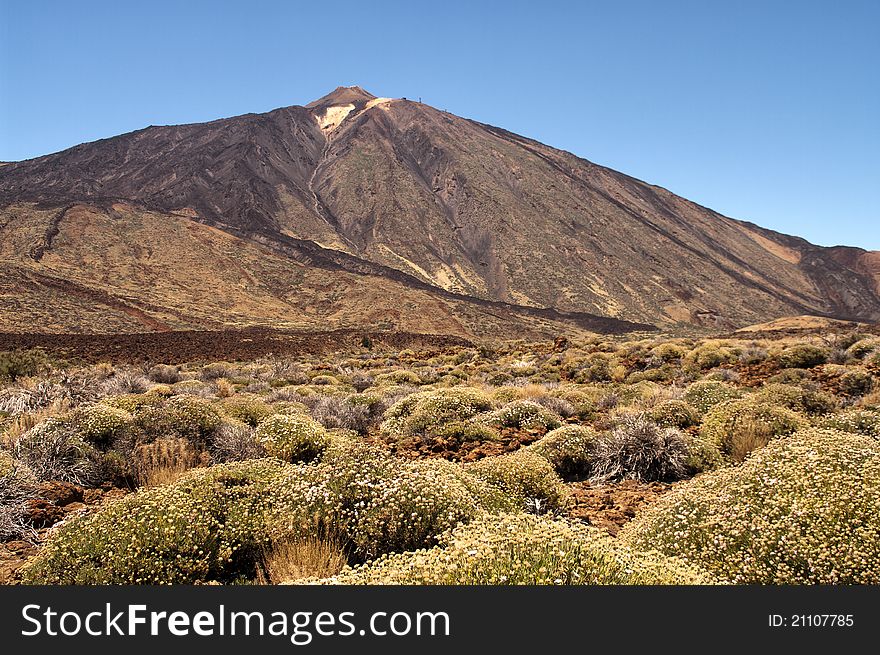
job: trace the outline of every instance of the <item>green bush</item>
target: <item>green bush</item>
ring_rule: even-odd
[[[540,513],[561,508],[565,502],[566,492],[561,480],[550,463],[543,457],[527,449],[521,449],[515,452],[493,457],[489,457],[463,465],[466,471],[477,478],[497,487],[513,502],[521,509]]]
[[[653,407],[647,412],[650,419],[662,427],[669,427],[682,429],[697,425],[700,421],[700,416],[686,401],[671,399],[659,403]]]
[[[212,433],[221,423],[222,419],[217,410],[206,401],[194,397],[184,396],[170,398],[165,407],[170,412],[177,433],[181,436],[197,443],[205,444],[209,439]]]
[[[736,355],[731,349],[712,343],[708,343],[697,347],[685,356],[684,360],[684,364],[689,367],[699,370],[706,370],[718,367],[724,364],[735,363],[737,359]]]
[[[353,561],[363,561],[385,553],[434,546],[438,537],[462,522],[470,521],[486,511],[509,511],[513,506],[497,490],[465,473],[459,466],[442,460],[409,461],[393,457],[359,442],[342,439],[331,445],[321,463],[290,465],[275,459],[254,460],[193,470],[173,484],[141,490],[90,515],[72,518],[57,529],[38,556],[25,568],[25,582],[45,584],[125,584],[190,583],[200,581],[231,582],[254,578],[256,560],[271,542],[318,535],[339,543]]]
[[[101,403],[82,408],[74,412],[72,419],[73,424],[84,439],[100,447],[106,447],[120,431],[132,422],[132,414],[122,409]]]
[[[880,502],[880,443],[869,438],[833,431],[808,430],[772,443],[754,454],[744,464],[702,475],[672,491],[622,529],[619,537],[635,548],[655,548],[669,556],[677,556],[731,582],[766,584],[880,584],[880,522],[876,521]]]
[[[687,472],[691,475],[713,470],[721,467],[724,463],[724,458],[719,448],[716,444],[696,435],[689,434],[684,437],[687,445],[687,457],[686,464]]]
[[[754,398],[745,398],[740,400],[729,401],[715,407],[705,416],[700,433],[702,438],[716,445],[722,453],[738,461],[754,449],[763,446],[772,439],[789,435],[806,426],[808,422],[802,416],[788,409],[766,403]]]
[[[473,442],[494,441],[500,438],[497,432],[488,426],[472,420],[467,421],[452,421],[443,425],[436,429],[436,436],[446,439],[453,440],[459,442]]]
[[[325,429],[317,422],[307,416],[295,414],[275,414],[263,420],[254,433],[255,440],[270,455],[287,462],[308,462],[320,456],[329,445],[330,439]]]
[[[827,429],[833,429],[849,433],[865,435],[880,440],[880,412],[866,410],[850,409],[837,414],[831,414],[821,418],[818,422],[818,426]]]
[[[704,414],[717,405],[724,402],[742,397],[742,392],[728,384],[717,381],[697,381],[688,386],[683,396],[683,400],[700,413]]]
[[[828,361],[828,353],[827,349],[808,344],[795,344],[784,349],[775,355],[774,359],[780,368],[801,368],[805,369],[810,368],[824,364]]]
[[[260,398],[252,395],[237,395],[224,399],[221,403],[221,410],[227,417],[241,421],[252,427],[256,427],[262,420],[275,413],[272,407]]]
[[[492,408],[492,402],[487,396],[477,389],[454,387],[450,388],[411,394],[393,404],[385,413],[385,420],[382,425],[382,430],[387,433],[404,436],[432,434],[437,428],[450,422],[467,420]]]
[[[811,391],[795,385],[770,383],[763,386],[752,396],[755,400],[787,408],[793,411],[807,414],[818,415],[827,413],[833,410],[836,405],[835,399],[827,394],[817,391]]]
[[[555,429],[530,446],[531,450],[549,461],[556,471],[562,478],[567,479],[586,477],[591,475],[594,449],[599,436],[595,430],[587,427],[576,425],[570,425]]]
[[[417,386],[422,384],[421,378],[415,373],[411,371],[403,369],[380,374],[375,376],[374,382],[374,386],[402,385],[408,385]]]
[[[880,352],[880,339],[872,338],[863,338],[851,345],[846,351],[849,356],[858,360],[862,360],[873,353]]]
[[[39,348],[34,349],[6,351],[0,352],[0,380],[8,379],[13,382],[21,378],[34,376],[52,369],[52,361],[48,356],[45,351]]]
[[[837,382],[840,393],[849,397],[857,397],[865,395],[871,392],[874,387],[874,378],[869,372],[859,369],[851,369],[842,374],[838,379]]]
[[[561,422],[558,416],[540,404],[529,400],[516,400],[489,414],[484,419],[487,424],[503,428],[511,428],[527,430],[552,430],[560,426]]]
[[[496,516],[486,516],[456,529],[444,537],[440,546],[427,550],[387,555],[378,560],[353,569],[348,569],[323,583],[355,585],[629,585],[680,584],[711,584],[708,574],[679,561],[651,552],[638,552],[627,548],[597,529],[573,522],[519,514]]]

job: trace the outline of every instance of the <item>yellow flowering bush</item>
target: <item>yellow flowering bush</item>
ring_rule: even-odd
[[[330,440],[325,429],[320,424],[309,417],[301,414],[275,414],[261,421],[254,434],[255,440],[268,454],[288,462],[310,461],[320,456],[329,444]]]
[[[880,445],[875,439],[831,430],[807,429],[755,452],[744,464],[702,475],[672,491],[622,530],[618,537],[635,548],[655,548],[668,555],[675,555],[733,583],[786,584],[880,584]]]
[[[433,546],[441,534],[488,511],[512,511],[513,505],[497,489],[465,472],[460,466],[443,460],[413,461],[397,458],[355,440],[338,439],[319,463],[293,465],[271,458],[226,464],[191,471],[172,484],[141,490],[90,515],[72,519],[58,528],[26,571],[25,580],[32,583],[69,584],[165,584],[209,580],[228,582],[254,576],[256,559],[268,543],[295,537],[325,535],[342,545],[353,561],[363,561],[385,553]]]
[[[467,420],[492,408],[492,401],[480,390],[464,387],[449,388],[411,394],[393,404],[385,413],[385,420],[381,427],[384,432],[404,436],[429,434],[447,422]]]
[[[809,344],[795,344],[785,348],[779,352],[775,354],[774,359],[780,368],[811,368],[826,363],[828,359],[828,351],[824,348]]]
[[[880,412],[868,410],[851,409],[840,413],[827,415],[817,422],[819,427],[868,436],[880,440]]]
[[[661,402],[652,407],[648,412],[649,418],[662,427],[680,428],[681,429],[693,426],[699,423],[700,418],[696,411],[684,400],[669,399]]]
[[[177,433],[194,441],[205,442],[211,434],[221,423],[221,417],[217,410],[209,403],[201,399],[189,396],[178,396],[170,399],[164,407],[170,412]]]
[[[172,484],[139,491],[105,507],[97,513],[73,518],[56,529],[42,551],[24,570],[24,582],[36,584],[159,584],[190,583],[202,580],[231,581],[250,571],[259,548],[269,542],[270,534],[265,521],[268,505],[283,500],[270,492],[284,464],[273,460],[252,460],[247,462],[196,470]]]
[[[588,476],[591,472],[593,452],[599,436],[597,432],[591,428],[577,425],[568,425],[554,429],[529,447],[534,452],[547,460],[553,467],[559,475],[566,479]]]
[[[805,418],[791,410],[766,403],[754,398],[744,398],[723,403],[715,407],[705,416],[700,433],[701,437],[717,446],[725,455],[739,457],[775,438],[789,435],[806,426],[807,422]]]
[[[544,430],[552,430],[560,426],[561,422],[558,416],[540,404],[527,400],[516,400],[489,414],[483,419],[486,424],[504,428]]]
[[[675,559],[652,552],[638,552],[624,546],[597,529],[574,522],[521,514],[508,514],[497,516],[486,515],[445,535],[439,546],[425,550],[388,555],[358,567],[346,569],[335,577],[319,581],[323,584],[462,585],[515,585],[708,584],[712,581],[708,574]]]
[[[562,481],[551,464],[543,457],[528,449],[521,449],[512,453],[482,459],[464,465],[465,470],[472,475],[497,487],[514,503],[520,508],[540,513],[559,509],[564,505],[566,498],[566,491]]]
[[[782,407],[798,412],[815,415],[824,414],[833,410],[836,404],[835,399],[827,394],[821,392],[808,390],[796,385],[773,383],[763,385],[751,398]]]
[[[132,415],[123,409],[99,403],[80,409],[73,414],[72,421],[83,438],[97,445],[107,445],[118,432],[132,421]]]
[[[743,393],[731,385],[718,381],[701,380],[693,383],[687,387],[683,396],[683,400],[701,414],[705,414],[713,407],[726,401],[742,397]]]
[[[238,420],[251,426],[255,427],[263,420],[275,412],[271,406],[257,396],[253,395],[236,395],[223,400],[220,405],[222,413],[230,418]]]

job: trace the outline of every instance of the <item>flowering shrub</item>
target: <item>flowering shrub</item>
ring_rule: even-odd
[[[570,425],[556,428],[529,447],[532,451],[548,460],[559,475],[566,479],[588,476],[591,472],[594,449],[599,436],[593,429],[587,427],[575,425]]]
[[[711,408],[726,401],[736,399],[742,397],[742,392],[728,384],[716,381],[697,381],[688,386],[682,399],[701,414],[708,412]]]
[[[359,567],[343,570],[338,576],[320,581],[325,584],[513,585],[630,584],[710,584],[708,575],[677,560],[654,553],[637,552],[623,546],[597,529],[573,522],[520,514],[496,516],[484,516],[445,535],[440,545],[431,549],[388,555]]]
[[[837,414],[831,414],[821,418],[818,422],[819,427],[872,437],[880,440],[880,412],[867,410],[850,409]]]
[[[751,397],[755,399],[773,405],[781,406],[794,411],[809,414],[824,414],[834,409],[836,403],[834,398],[821,392],[811,391],[798,386],[786,384],[771,384],[765,385]]]
[[[715,407],[705,416],[700,433],[703,438],[714,444],[726,455],[739,460],[756,448],[762,447],[772,439],[789,435],[806,426],[808,422],[802,416],[788,409],[769,404],[753,398],[745,398],[740,400],[729,401]]]
[[[448,422],[466,420],[492,408],[492,404],[488,397],[477,389],[454,387],[450,388],[411,394],[393,404],[385,413],[385,420],[382,426],[384,432],[405,436],[423,434],[427,434]]]
[[[320,456],[328,446],[330,440],[324,428],[318,423],[309,417],[299,414],[275,414],[263,420],[257,428],[254,434],[255,441],[266,450],[268,454],[288,462],[310,461]]]
[[[82,408],[73,414],[73,423],[83,438],[99,446],[108,444],[117,433],[132,421],[132,414],[122,409],[100,403]]]
[[[880,584],[880,523],[876,520],[880,501],[880,443],[869,438],[833,431],[807,429],[756,452],[741,466],[722,469],[699,477],[677,488],[624,528],[619,537],[637,549],[650,547],[692,562],[733,583],[786,584]]]
[[[521,429],[550,430],[557,428],[561,423],[558,416],[539,403],[527,400],[516,400],[487,415],[484,420],[487,424],[501,427]]]
[[[828,351],[820,347],[808,344],[795,344],[784,349],[775,355],[774,359],[780,368],[811,368],[828,362]]]
[[[471,420],[467,421],[452,421],[444,424],[436,429],[436,436],[446,439],[461,442],[476,441],[474,442],[491,441],[499,439],[498,433],[490,427],[484,424]]]
[[[179,396],[169,400],[165,407],[169,411],[174,424],[175,431],[180,435],[196,442],[203,443],[207,442],[211,434],[221,424],[221,417],[217,410],[207,402],[191,396]]]
[[[231,581],[250,572],[259,547],[267,543],[270,535],[265,523],[266,508],[275,502],[270,491],[284,464],[271,460],[254,461],[197,470],[186,475],[176,483],[139,491],[105,507],[99,512],[67,521],[57,529],[38,556],[24,570],[24,582],[46,584],[158,584],[189,583],[201,580]]]
[[[226,416],[243,422],[253,427],[255,427],[264,419],[274,413],[273,408],[260,398],[253,395],[236,395],[223,400],[221,404],[221,410]]]
[[[684,435],[676,429],[660,427],[642,414],[624,414],[618,418],[617,423],[610,433],[601,436],[596,442],[593,453],[591,475],[597,481],[632,479],[647,481],[673,481],[684,477],[687,472],[688,447]]]
[[[650,409],[648,413],[649,418],[662,427],[685,428],[693,426],[699,423],[700,418],[697,413],[686,401],[671,399],[659,403]]]
[[[688,474],[693,475],[712,470],[721,467],[724,463],[724,458],[719,448],[716,444],[697,435],[688,434],[684,436],[687,446],[687,458],[685,462]]]
[[[374,377],[374,386],[403,385],[411,385],[415,386],[423,384],[418,374],[405,369],[401,369],[390,372],[379,374]]]
[[[730,349],[711,342],[697,347],[686,355],[684,359],[686,365],[701,370],[707,370],[725,364],[735,362],[737,358],[736,354]]]
[[[190,471],[174,483],[139,491],[88,516],[73,519],[61,525],[25,572],[25,580],[34,583],[67,584],[123,584],[176,583],[212,580],[227,582],[255,576],[254,564],[269,543],[321,534],[340,544],[355,562],[390,552],[433,546],[441,534],[488,511],[510,511],[513,505],[495,489],[447,461],[408,461],[385,454],[362,443],[342,439],[329,448],[322,463],[290,465],[275,459],[252,460]]]
[[[521,509],[529,510],[539,513],[556,510],[563,506],[566,498],[566,492],[561,480],[550,463],[538,454],[528,449],[522,449],[518,451],[498,456],[486,458],[464,465],[465,471],[501,489],[507,497]]]
[[[157,394],[144,393],[140,394],[127,394],[105,398],[100,403],[106,406],[120,409],[130,413],[134,413],[139,409],[146,406],[159,406],[163,404],[163,397]]]

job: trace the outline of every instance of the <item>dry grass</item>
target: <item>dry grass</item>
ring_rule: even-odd
[[[322,578],[334,576],[340,572],[347,562],[344,552],[334,541],[314,537],[278,543],[263,552],[262,565],[258,570],[257,580],[259,584],[279,584],[306,578]]]
[[[202,459],[200,455],[188,441],[175,437],[158,438],[155,442],[136,447],[132,455],[132,469],[136,480],[139,485],[145,487],[153,487],[170,483],[176,480],[185,472],[202,464]]]
[[[737,463],[744,461],[747,456],[753,451],[767,445],[773,436],[772,430],[765,424],[750,421],[738,426],[736,433],[732,436],[730,444],[730,456],[732,460]]]
[[[49,418],[61,415],[70,410],[70,405],[67,399],[55,402],[50,406],[22,414],[9,419],[0,435],[0,444],[10,449],[19,437],[32,428]]]
[[[215,381],[216,391],[216,395],[221,398],[227,398],[235,394],[235,389],[232,383],[227,378],[220,378]]]

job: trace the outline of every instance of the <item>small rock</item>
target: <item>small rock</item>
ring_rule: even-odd
[[[64,518],[65,514],[64,510],[60,507],[43,499],[32,499],[27,502],[27,521],[37,529],[51,526]]]
[[[55,481],[50,481],[40,485],[39,492],[40,497],[60,507],[76,502],[82,502],[84,497],[84,492],[83,488],[69,482]]]

